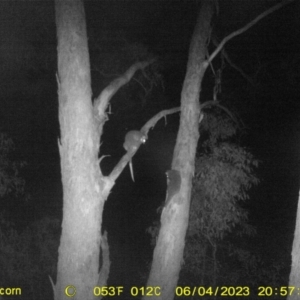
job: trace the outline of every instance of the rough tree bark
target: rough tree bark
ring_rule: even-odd
[[[101,236],[100,231],[102,220],[102,212],[105,198],[102,193],[103,187],[103,181],[98,162],[99,138],[94,119],[91,98],[91,81],[84,9],[81,1],[56,1],[56,17],[58,48],[58,84],[59,106],[60,138],[59,147],[61,162],[61,169],[63,188],[63,213],[62,232],[59,249],[59,255],[57,275],[57,282],[54,288],[55,299],[69,299],[67,293],[75,294],[74,299],[93,299],[93,287],[97,285],[99,277],[99,260]],[[69,289],[65,290],[68,285],[71,285]]]
[[[199,137],[200,105],[199,101],[202,79],[208,64],[206,60],[207,44],[210,36],[211,28],[210,24],[213,12],[214,1],[203,1],[203,2],[194,31],[190,47],[187,69],[181,96],[181,111],[180,126],[172,162],[172,170],[176,170],[180,172],[181,180],[180,191],[176,194],[162,211],[161,220],[161,227],[154,252],[153,261],[147,286],[160,287],[160,295],[153,296],[157,299],[161,299],[168,300],[173,298],[181,267],[185,242],[185,237],[188,224],[190,203],[192,184],[192,180],[194,173],[194,165],[197,145]],[[149,299],[148,295],[143,299]]]
[[[206,106],[216,105],[228,112],[227,109],[219,105],[218,101],[207,101],[201,106],[199,102],[202,80],[208,66],[228,41],[246,31],[265,17],[284,6],[295,0],[286,0],[275,5],[258,16],[243,27],[233,32],[224,38],[210,56],[206,60],[205,55],[208,54],[207,48],[207,44],[210,37],[211,29],[210,24],[213,12],[214,1],[203,0],[201,8],[191,42],[186,76],[184,82],[181,97],[181,113],[180,126],[172,162],[172,170],[176,170],[181,175],[181,183],[178,191],[166,205],[162,212],[161,219],[161,227],[154,252],[153,260],[147,285],[149,287],[160,287],[160,289],[153,290],[154,298],[168,300],[173,298],[180,271],[184,248],[186,231],[188,224],[190,200],[192,184],[192,179],[194,172],[194,165],[196,149],[199,136],[198,126],[201,121],[201,110]],[[168,185],[167,201],[170,185],[172,189],[172,181]],[[299,242],[295,246],[299,251]],[[295,263],[300,261],[295,258]],[[149,299],[149,295],[143,299]]]
[[[289,286],[291,287],[295,287],[294,291],[289,290],[289,295],[287,299],[291,300],[295,299],[299,299],[298,290],[297,292],[297,287],[299,287],[300,277],[300,224],[300,190],[299,192],[298,203],[297,216],[296,220],[294,238],[292,250],[292,263],[289,281]]]
[[[55,6],[58,46],[58,71],[59,119],[61,131],[59,145],[63,190],[63,212],[62,233],[60,242],[56,284],[52,282],[55,300],[72,298],[82,300],[94,299],[93,287],[106,285],[110,266],[108,245],[106,235],[101,236],[102,213],[104,204],[115,181],[136,152],[139,146],[129,149],[112,171],[109,176],[103,176],[98,160],[99,144],[107,117],[106,112],[110,100],[120,87],[128,83],[137,71],[146,68],[153,60],[135,63],[121,76],[110,83],[92,103],[91,98],[91,80],[84,9],[81,0],[55,0]],[[188,66],[181,97],[181,107],[160,112],[145,124],[140,131],[146,137],[149,130],[162,117],[181,110],[180,126],[172,164],[173,174],[179,174],[180,182],[176,179],[175,194],[168,205],[162,210],[161,229],[154,254],[154,259],[147,286],[162,286],[160,299],[173,299],[175,287],[178,279],[183,253],[185,236],[188,223],[189,209],[196,148],[199,137],[198,129],[201,110],[199,99],[202,79],[208,64],[230,38],[243,32],[241,30],[225,38],[206,62],[206,45],[210,35],[210,24],[213,2],[205,0],[201,9],[190,47]],[[100,246],[103,260],[101,270],[99,270],[99,262]],[[168,195],[172,194],[170,188]]]
[[[137,150],[139,146],[128,150],[108,177],[103,175],[99,166],[100,161],[98,157],[100,140],[103,132],[103,126],[108,119],[106,112],[110,100],[118,89],[130,81],[136,71],[146,68],[153,60],[135,63],[121,76],[113,80],[92,103],[91,96],[91,80],[84,8],[81,0],[55,0],[55,6],[58,48],[58,85],[60,136],[59,147],[61,162],[61,169],[63,188],[63,211],[62,232],[60,241],[56,283],[52,283],[55,300],[72,298],[89,300],[95,298],[94,287],[106,285],[110,267],[109,250],[106,235],[101,236],[102,215],[104,203],[108,196],[118,177]],[[100,246],[102,250],[102,267],[99,271]],[[145,136],[150,128],[145,126]],[[174,112],[165,111],[164,115]],[[98,294],[96,299],[100,299]]]

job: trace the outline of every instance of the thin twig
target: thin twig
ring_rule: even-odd
[[[215,56],[219,53],[226,43],[234,37],[241,34],[246,31],[261,20],[262,19],[275,11],[288,4],[294,1],[295,0],[286,0],[272,7],[264,12],[258,16],[253,20],[243,27],[230,34],[223,39],[219,45],[211,55],[207,61],[209,63],[213,60]]]

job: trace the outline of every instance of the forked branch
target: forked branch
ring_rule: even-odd
[[[243,27],[235,31],[224,38],[215,50],[210,56],[207,61],[209,64],[221,50],[227,42],[236,36],[241,34],[248,30],[250,28],[264,18],[275,11],[290,3],[294,1],[295,0],[286,0],[272,7],[259,15],[253,20]]]
[[[126,153],[124,155],[120,160],[111,173],[108,178],[111,184],[116,180],[123,170],[127,164],[132,158],[138,149],[140,145],[140,144],[134,149],[130,150]],[[161,111],[153,117],[141,128],[140,132],[144,134],[147,138],[149,129],[154,127],[155,125],[161,118],[166,116],[180,111],[180,107],[170,109]]]

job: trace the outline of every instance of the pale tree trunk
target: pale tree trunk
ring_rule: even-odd
[[[101,237],[100,231],[102,219],[102,213],[104,202],[101,192],[101,174],[98,162],[99,138],[94,122],[91,98],[91,79],[84,10],[83,5],[80,1],[56,1],[56,18],[58,45],[59,120],[61,129],[59,146],[61,162],[61,169],[63,188],[63,212],[62,233],[60,243],[57,276],[57,282],[54,288],[55,292],[55,299],[69,299],[67,292],[71,294],[76,293],[74,299],[93,299],[93,287],[97,285],[99,274],[99,257]],[[66,292],[64,291],[68,285],[73,285]]]
[[[121,76],[113,80],[101,93],[92,104],[91,95],[91,80],[84,8],[81,0],[55,0],[55,6],[58,46],[58,84],[60,135],[59,148],[60,153],[63,190],[63,210],[62,233],[60,241],[56,285],[52,282],[55,300],[66,299],[84,300],[95,299],[102,299],[97,289],[98,294],[94,295],[94,287],[106,285],[110,268],[109,251],[106,234],[101,236],[102,215],[104,203],[116,180],[138,149],[141,143],[145,141],[148,130],[153,124],[147,125],[142,139],[134,142],[134,147],[128,142],[126,152],[109,176],[103,176],[100,169],[98,156],[100,139],[103,131],[103,126],[108,119],[106,112],[109,102],[115,93],[133,77],[136,71],[146,68],[153,60],[135,63]],[[99,271],[100,246],[102,251],[102,265]]]
[[[63,188],[63,212],[62,233],[60,242],[56,284],[52,283],[55,300],[68,299],[73,295],[72,299],[83,300],[94,299],[93,290],[94,286],[105,286],[108,278],[110,261],[106,235],[101,236],[101,230],[103,206],[115,181],[136,152],[141,144],[146,141],[149,129],[153,127],[159,119],[169,114],[181,111],[180,128],[174,153],[168,188],[170,203],[163,209],[161,221],[162,225],[156,248],[148,285],[162,287],[160,299],[173,299],[175,287],[178,279],[183,254],[185,235],[188,223],[189,209],[196,148],[199,137],[198,129],[200,114],[199,96],[202,78],[209,62],[205,60],[206,46],[210,33],[210,24],[213,2],[206,0],[203,4],[191,43],[187,73],[182,92],[181,107],[160,112],[145,124],[140,131],[132,131],[125,136],[129,138],[124,143],[126,152],[108,176],[103,176],[99,167],[99,143],[107,117],[106,112],[110,100],[120,87],[128,83],[137,71],[146,68],[153,60],[135,63],[121,76],[113,80],[91,104],[91,81],[84,9],[81,0],[56,0],[55,5],[58,46],[58,71],[59,119],[61,132],[59,145]],[[229,39],[244,31],[239,31],[222,42],[210,58],[210,62]],[[102,266],[99,272],[99,263],[100,245],[102,250]],[[134,136],[139,139],[130,139]]]
[[[299,287],[300,279],[300,192],[299,190],[298,205],[297,214],[295,228],[294,238],[292,250],[292,262],[290,275],[289,282],[289,286],[291,287],[295,287],[295,290],[289,295],[287,299],[291,300],[294,299],[299,299],[299,297],[297,287]]]
[[[194,174],[194,166],[197,143],[199,138],[199,133],[198,128],[202,118],[200,110],[206,106],[216,105],[228,112],[230,114],[227,109],[222,106],[216,101],[207,101],[201,106],[199,102],[202,81],[204,74],[208,66],[229,40],[243,33],[265,17],[294,0],[287,0],[275,5],[258,16],[243,27],[235,31],[224,38],[209,57],[204,57],[208,54],[207,45],[209,41],[211,30],[210,24],[213,12],[213,6],[216,5],[216,1],[203,0],[201,8],[190,46],[186,77],[185,78],[181,96],[181,110],[180,126],[172,161],[172,171],[171,175],[176,174],[174,182],[172,180],[172,175],[169,179],[166,203],[161,216],[161,226],[153,256],[153,260],[147,284],[148,288],[145,292],[153,293],[152,297],[159,299],[170,300],[174,298],[174,294],[179,276],[185,243],[185,237],[188,224],[190,202],[192,186],[192,178]],[[185,290],[184,296],[190,296],[189,291]],[[295,247],[299,250],[299,243]],[[149,295],[142,299],[149,299]],[[170,193],[172,197],[168,196]]]
[[[161,227],[154,252],[153,260],[149,278],[147,284],[148,287],[160,287],[161,291],[155,290],[155,299],[161,299],[168,300],[173,298],[181,267],[185,242],[185,237],[188,224],[191,193],[196,151],[199,136],[200,106],[199,99],[201,88],[202,79],[208,64],[206,61],[207,45],[210,35],[211,28],[210,24],[213,12],[214,1],[203,1],[191,42],[188,61],[187,70],[181,96],[181,111],[180,126],[172,162],[172,170],[177,170],[180,174],[181,182],[179,187],[180,191],[176,193],[162,211],[161,222]],[[170,189],[171,181],[168,186],[168,194],[170,193]],[[143,299],[149,299],[148,295]]]

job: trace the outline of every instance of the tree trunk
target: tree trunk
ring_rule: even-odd
[[[289,286],[291,286],[296,287],[292,294],[288,296],[289,300],[295,299],[299,299],[298,290],[297,292],[297,287],[299,287],[300,279],[300,227],[300,192],[299,190],[298,205],[297,214],[295,228],[294,238],[292,252],[292,263],[289,281]]]
[[[186,77],[185,78],[181,96],[181,113],[180,126],[172,162],[172,170],[179,171],[181,179],[180,190],[168,202],[162,212],[161,219],[161,227],[154,252],[153,261],[148,281],[146,286],[161,287],[160,296],[157,289],[155,299],[161,299],[168,300],[173,298],[181,267],[185,242],[185,237],[188,224],[191,193],[196,151],[199,135],[200,106],[199,99],[201,88],[202,79],[208,64],[205,59],[207,51],[206,45],[210,35],[210,24],[212,16],[214,1],[204,0],[201,8],[190,46]],[[148,295],[143,299],[149,299]],[[169,189],[170,183],[168,189],[168,194],[170,193]]]
[[[62,233],[60,241],[56,285],[52,282],[55,300],[72,298],[80,300],[101,299],[99,286],[106,286],[110,268],[109,251],[106,234],[101,236],[102,213],[104,204],[116,180],[143,142],[147,135],[148,127],[142,140],[136,141],[134,147],[129,147],[126,154],[122,157],[109,176],[103,176],[100,169],[98,156],[100,139],[103,131],[103,126],[108,119],[106,112],[109,102],[115,93],[124,85],[128,83],[137,71],[145,68],[155,60],[136,62],[121,76],[113,80],[92,103],[91,96],[91,80],[84,8],[81,0],[56,0],[55,5],[58,46],[58,71],[59,117],[61,136],[59,145],[63,190],[63,210]],[[99,271],[99,262],[100,246],[102,251],[102,264],[101,271]]]
[[[100,231],[102,220],[102,214],[104,199],[101,192],[103,188],[101,184],[102,175],[99,168],[98,158],[99,144],[99,136],[93,116],[91,97],[91,81],[84,8],[81,0],[65,1],[55,0],[58,47],[58,70],[59,118],[61,133],[59,147],[61,162],[61,169],[63,188],[63,210],[62,233],[60,243],[56,286],[53,285],[56,300],[61,299],[69,299],[68,294],[75,295],[72,299],[88,300],[93,298],[93,288],[97,285],[99,277],[99,257],[101,237]]]

